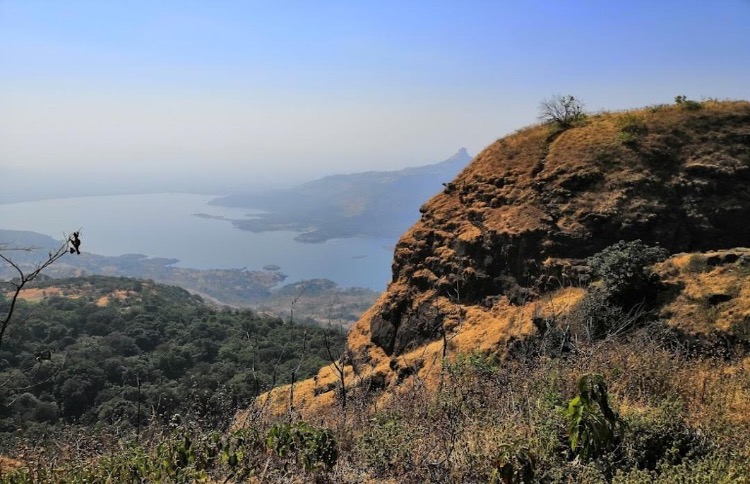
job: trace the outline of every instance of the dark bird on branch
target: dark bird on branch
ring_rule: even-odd
[[[80,239],[79,238],[79,232],[74,232],[72,238],[68,240],[74,246],[70,248],[70,252],[71,254],[75,252],[75,253],[80,255],[81,251],[80,253],[79,247],[81,243]]]

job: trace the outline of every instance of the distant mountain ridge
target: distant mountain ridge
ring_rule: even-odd
[[[442,183],[452,180],[472,159],[465,148],[461,149],[451,157],[439,163],[393,171],[376,171],[328,176],[288,189],[259,194],[255,193],[236,194],[214,200],[210,203],[215,205],[261,209],[269,212],[253,219],[232,221],[238,228],[258,232],[280,230],[290,230],[300,232],[296,239],[303,242],[322,242],[329,239],[363,236],[378,237],[397,237],[419,218],[418,210],[421,204],[442,189]]]

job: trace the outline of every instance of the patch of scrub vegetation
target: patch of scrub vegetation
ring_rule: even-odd
[[[619,131],[617,137],[617,138],[620,143],[627,146],[637,146],[640,137],[648,131],[642,117],[634,113],[626,113],[616,120]]]
[[[536,355],[519,347],[509,359],[476,354],[459,354],[441,373],[441,383],[435,391],[411,378],[390,399],[372,407],[364,397],[352,398],[346,412],[335,406],[302,422],[294,410],[277,417],[258,407],[246,427],[221,433],[205,429],[190,421],[146,428],[140,442],[126,434],[104,438],[69,434],[80,446],[63,447],[67,455],[43,456],[29,448],[24,455],[25,468],[0,477],[0,482],[42,482],[83,480],[121,481],[128,478],[178,482],[199,482],[301,479],[322,482],[356,482],[392,479],[404,482],[743,482],[750,471],[747,419],[737,422],[738,408],[750,387],[750,376],[736,359],[699,358],[674,350],[667,329],[651,326],[614,340],[579,345],[576,351],[564,358]],[[577,421],[570,411],[588,390],[588,407]],[[731,380],[709,370],[714,368],[733,373]]]

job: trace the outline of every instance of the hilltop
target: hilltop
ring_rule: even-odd
[[[421,219],[402,236],[394,252],[393,279],[384,295],[360,320],[350,338],[350,351],[365,363],[374,355],[398,356],[440,338],[442,325],[456,327],[459,314],[473,313],[478,324],[492,328],[492,314],[503,308],[520,308],[563,290],[576,290],[587,277],[586,258],[619,241],[636,239],[674,254],[750,246],[750,213],[750,105],[746,102],[706,102],[697,109],[664,105],[644,109],[591,116],[581,125],[565,130],[556,130],[547,125],[533,126],[501,139],[486,148],[442,192],[420,207]]]
[[[524,128],[487,146],[444,190],[420,207],[421,219],[402,236],[395,249],[392,281],[383,295],[349,332],[347,353],[340,360],[345,376],[329,365],[313,380],[297,385],[292,403],[284,387],[266,396],[279,410],[293,406],[305,417],[337,420],[335,408],[342,405],[342,395],[358,402],[361,413],[394,417],[404,431],[420,432],[401,418],[415,411],[421,426],[439,426],[452,435],[452,444],[445,444],[446,435],[425,437],[420,456],[474,481],[471,455],[426,450],[444,445],[476,447],[482,440],[461,428],[494,435],[498,445],[473,449],[488,477],[493,457],[516,466],[516,479],[524,458],[551,459],[549,444],[536,439],[560,438],[545,434],[538,418],[556,420],[549,416],[523,417],[525,430],[511,430],[517,403],[496,392],[523,392],[521,407],[534,404],[529,397],[561,409],[575,393],[575,380],[589,373],[603,374],[628,423],[640,422],[642,432],[674,432],[711,439],[714,451],[729,443],[750,460],[750,445],[733,432],[750,428],[746,403],[750,342],[750,226],[743,221],[750,220],[750,102],[683,102],[591,116],[567,128],[548,123]],[[476,407],[461,416],[459,428],[437,418],[439,408],[490,403],[501,407]],[[677,405],[673,416],[680,429],[651,429],[643,422],[662,422],[664,405]],[[630,463],[655,480],[666,460]],[[570,480],[582,478],[564,459],[553,465]],[[672,464],[690,465],[688,450],[664,437],[679,448]],[[595,461],[592,469],[608,469],[602,476],[609,482],[618,466]],[[362,428],[359,438],[386,430],[375,422]],[[642,452],[660,455],[667,451],[652,441]],[[489,428],[482,422],[485,411],[495,419]],[[453,401],[460,387],[464,404]],[[624,431],[617,439],[636,438]],[[547,390],[532,389],[535,381]],[[423,414],[420,406],[434,409]]]
[[[548,278],[577,279],[576,268],[583,259],[621,240],[637,240],[666,249],[670,254],[750,246],[750,225],[741,222],[750,218],[750,108],[746,102],[708,104],[697,111],[674,106],[592,116],[584,125],[552,134],[546,125],[524,129],[489,146],[444,191],[421,207],[422,217],[400,240],[394,254],[393,281],[368,322],[373,344],[389,354],[400,352],[431,337],[419,314],[433,312],[441,320],[441,301],[459,298],[461,305],[491,308],[495,299],[504,296],[513,304],[537,298],[549,288]]]
[[[290,189],[263,193],[238,194],[213,200],[213,204],[234,207],[244,207],[268,211],[252,219],[232,221],[238,228],[257,232],[279,230],[291,230],[301,233],[295,239],[302,242],[323,242],[329,239],[347,237],[397,237],[407,229],[418,217],[417,209],[424,200],[438,192],[444,183],[452,179],[471,159],[465,148],[461,148],[457,153],[440,163],[394,171],[374,171],[361,173],[334,175],[315,180]]]

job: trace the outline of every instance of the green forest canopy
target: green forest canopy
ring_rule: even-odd
[[[339,329],[295,324],[247,310],[221,310],[207,305],[201,298],[179,288],[136,279],[92,276],[83,278],[57,279],[38,282],[34,286],[42,297],[38,302],[23,301],[16,309],[8,337],[0,352],[0,435],[22,430],[29,436],[53,424],[80,423],[90,425],[117,425],[124,429],[136,426],[138,399],[141,403],[141,423],[153,418],[167,420],[174,414],[191,414],[207,422],[226,424],[228,413],[250,401],[257,393],[277,384],[288,383],[298,366],[297,379],[309,378],[330,361],[325,345],[324,331],[328,331],[332,355],[340,355],[345,337]],[[7,305],[8,299],[0,294],[0,306]]]

